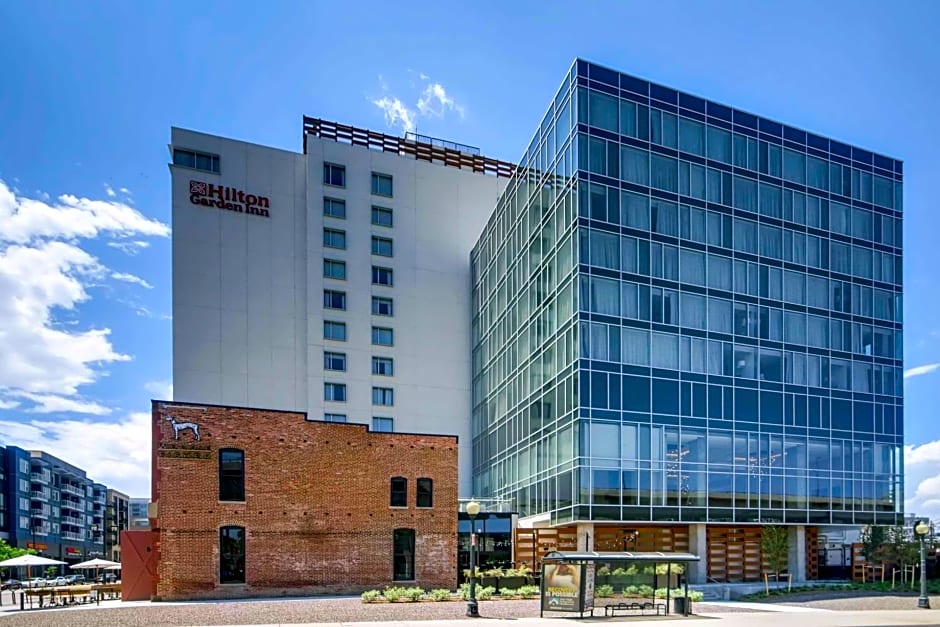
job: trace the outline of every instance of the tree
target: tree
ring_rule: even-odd
[[[885,526],[870,525],[863,528],[860,535],[861,549],[862,556],[868,564],[873,564],[881,558],[881,550],[886,541]]]
[[[785,527],[777,526],[768,526],[763,529],[761,541],[761,550],[769,571],[777,575],[788,568],[789,562],[789,533]]]
[[[900,526],[896,526],[888,527],[885,534],[885,549],[886,557],[903,570],[907,566],[918,563],[919,557],[919,544],[906,527]]]
[[[12,559],[25,554],[34,554],[37,552],[32,549],[24,549],[10,546],[5,540],[0,539],[0,561],[4,561],[8,559]]]
[[[56,576],[57,572],[57,567],[55,566],[48,566],[45,570],[45,574],[46,578],[53,578]]]

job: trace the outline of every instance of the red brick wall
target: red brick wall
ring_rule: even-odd
[[[457,440],[454,436],[372,433],[363,425],[314,422],[297,413],[154,402],[154,494],[158,508],[159,559],[157,597],[164,599],[236,597],[279,594],[344,593],[393,585],[418,585],[426,589],[456,586],[457,476]],[[246,584],[219,584],[219,528],[230,524],[246,527]],[[218,501],[218,449],[237,448],[245,450],[245,504]],[[415,529],[415,583],[392,582],[392,537],[394,528]],[[389,507],[390,480],[394,475],[408,478],[408,507]],[[416,478],[433,478],[433,509],[415,508]],[[181,430],[178,441],[165,415],[199,425],[200,441],[196,441],[191,430]]]

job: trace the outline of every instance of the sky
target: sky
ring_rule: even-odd
[[[359,2],[129,2],[12,0],[0,4],[0,444],[43,449],[89,471],[91,477],[136,496],[149,496],[149,399],[171,399],[170,179],[167,164],[171,125],[301,152],[303,114],[396,134],[409,130],[480,147],[484,155],[517,162],[574,57],[579,57],[904,160],[906,510],[940,518],[940,429],[935,412],[940,398],[940,285],[939,215],[929,188],[940,170],[940,81],[940,3],[928,1],[644,2]]]

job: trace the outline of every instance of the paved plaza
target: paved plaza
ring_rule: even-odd
[[[610,623],[654,623],[667,625],[713,623],[717,627],[818,627],[940,625],[940,610],[916,610],[916,598],[909,596],[870,596],[862,598],[832,598],[800,603],[717,602],[695,604],[695,616],[584,618],[557,614],[540,619],[537,601],[497,601],[481,602],[481,619],[467,619],[464,603],[432,603],[362,604],[356,597],[347,597],[160,603],[107,601],[98,606],[20,611],[10,606],[6,596],[0,612],[0,627],[154,627],[268,625],[316,625],[325,626],[358,625],[362,627],[440,627],[459,623],[469,627],[570,627],[575,623],[603,625]],[[940,607],[939,598],[933,600],[934,607]]]

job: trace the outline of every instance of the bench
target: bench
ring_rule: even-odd
[[[639,612],[642,616],[649,610],[655,611],[655,615],[666,614],[666,605],[662,603],[647,602],[627,602],[613,603],[604,605],[605,617],[612,617],[617,616],[617,612]]]

